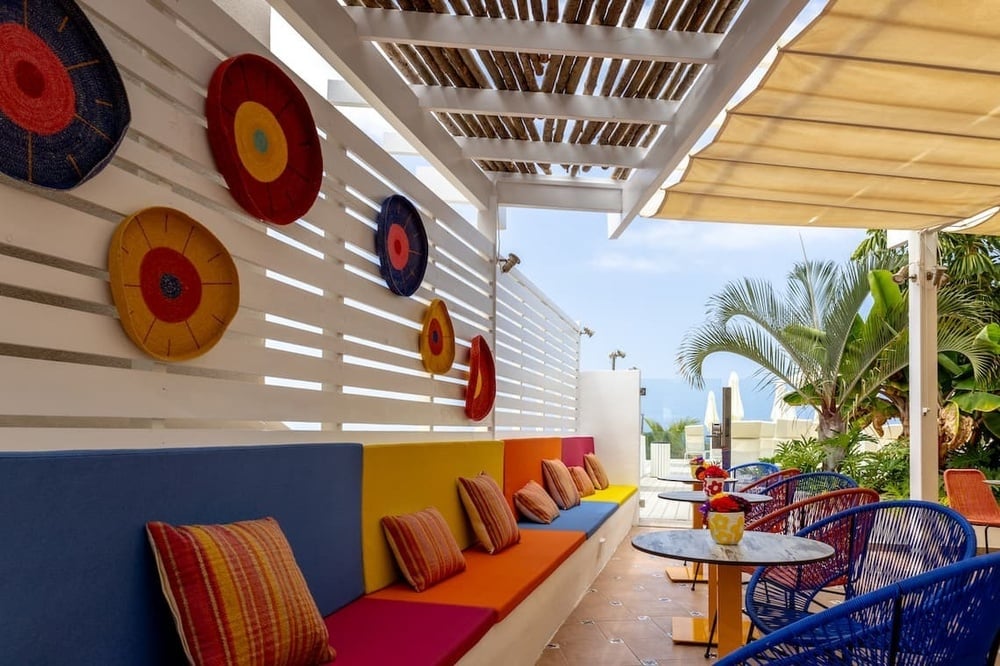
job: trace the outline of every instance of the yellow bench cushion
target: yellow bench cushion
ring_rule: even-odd
[[[608,488],[596,490],[594,494],[582,498],[583,502],[590,501],[615,502],[621,505],[637,492],[637,487],[630,485],[610,485]]]

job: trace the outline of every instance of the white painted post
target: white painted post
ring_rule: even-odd
[[[910,284],[909,289],[909,317],[910,459],[910,498],[938,501],[937,373],[937,295],[932,276],[937,263],[937,232],[910,232],[908,242]]]

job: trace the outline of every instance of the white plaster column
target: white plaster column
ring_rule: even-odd
[[[910,420],[910,498],[937,501],[938,497],[937,348],[937,291],[932,279],[937,265],[937,232],[910,232],[908,236],[909,270],[910,279],[909,294],[909,398]]]

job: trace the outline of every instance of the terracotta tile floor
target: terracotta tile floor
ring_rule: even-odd
[[[712,664],[704,656],[704,647],[674,645],[669,635],[672,617],[706,613],[707,593],[703,584],[692,591],[689,584],[671,583],[664,575],[664,567],[675,562],[637,551],[631,545],[632,536],[654,528],[636,526],[619,547],[611,560],[537,661],[535,666],[674,666],[682,664]]]

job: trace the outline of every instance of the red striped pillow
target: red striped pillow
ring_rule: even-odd
[[[473,529],[480,543],[488,553],[493,554],[519,542],[520,536],[516,520],[497,482],[484,472],[474,478],[458,477],[458,486],[460,497]]]
[[[542,471],[546,489],[560,509],[568,509],[580,504],[580,495],[569,471],[565,464],[560,459],[542,460]]]
[[[572,466],[568,468],[574,482],[581,496],[586,497],[595,493],[595,489],[592,481],[586,470],[580,466]]]
[[[558,507],[542,486],[530,479],[526,485],[514,493],[513,498],[515,506],[524,517],[533,522],[545,524],[549,524],[560,515]]]
[[[384,516],[381,522],[394,557],[405,579],[418,591],[422,591],[437,583],[465,570],[466,564],[462,552],[441,513],[434,506],[414,513],[394,516]]]
[[[272,517],[223,525],[172,526],[161,522],[147,522],[147,533],[154,552],[163,591],[173,615],[189,662],[196,666],[260,665],[273,664],[311,666],[332,661],[336,654],[329,644],[328,632],[280,526]]]
[[[584,455],[584,464],[589,475],[596,489],[605,489],[609,487],[609,480],[603,465],[596,455],[592,453],[588,453]]]

